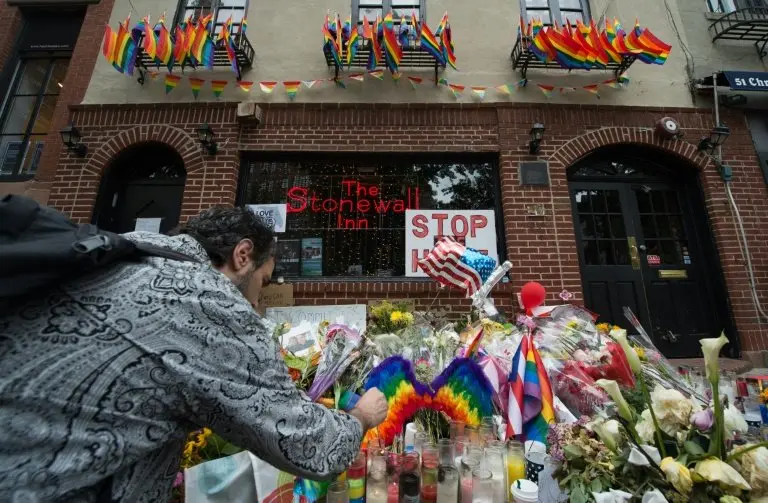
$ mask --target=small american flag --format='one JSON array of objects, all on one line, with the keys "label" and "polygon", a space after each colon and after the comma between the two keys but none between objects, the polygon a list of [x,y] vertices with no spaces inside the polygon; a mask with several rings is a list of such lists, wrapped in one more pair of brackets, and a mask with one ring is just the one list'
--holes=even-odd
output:
[{"label": "small american flag", "polygon": [[473,249],[467,248],[450,237],[446,236],[437,243],[435,247],[426,257],[419,261],[419,267],[429,276],[445,286],[455,287],[466,292],[467,298],[479,290],[496,265],[496,261],[492,258],[488,257]]}]

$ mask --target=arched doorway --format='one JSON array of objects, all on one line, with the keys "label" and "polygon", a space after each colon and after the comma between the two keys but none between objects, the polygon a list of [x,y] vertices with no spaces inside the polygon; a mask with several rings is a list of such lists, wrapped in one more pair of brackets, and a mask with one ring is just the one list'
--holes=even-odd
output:
[{"label": "arched doorway", "polygon": [[630,307],[661,351],[668,357],[692,357],[700,354],[698,339],[717,336],[722,330],[732,328],[722,274],[708,223],[697,171],[683,160],[661,150],[629,145],[618,145],[600,149],[586,156],[567,171],[586,307],[600,315],[600,320],[624,326],[628,324],[623,312],[624,306]]},{"label": "arched doorway", "polygon": [[102,180],[93,220],[100,228],[120,233],[131,232],[138,227],[151,228],[155,220],[140,220],[144,219],[159,219],[159,232],[166,233],[178,225],[186,175],[182,158],[172,147],[160,142],[143,142],[131,146],[118,153],[107,168]]}]

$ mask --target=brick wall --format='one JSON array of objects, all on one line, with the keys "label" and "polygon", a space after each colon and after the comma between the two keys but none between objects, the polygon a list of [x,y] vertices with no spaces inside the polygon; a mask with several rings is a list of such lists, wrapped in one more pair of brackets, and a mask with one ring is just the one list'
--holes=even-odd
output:
[{"label": "brick wall", "polygon": [[[539,280],[548,288],[550,303],[560,302],[556,295],[563,290],[571,292],[578,303],[583,297],[565,169],[594,148],[617,143],[645,144],[675,153],[681,162],[700,169],[705,199],[723,268],[733,315],[745,351],[768,348],[768,325],[760,326],[747,287],[747,276],[723,186],[712,164],[696,151],[695,143],[713,127],[709,110],[585,106],[495,105],[266,105],[261,125],[237,125],[233,105],[179,105],[75,107],[73,116],[83,132],[92,154],[84,161],[63,155],[51,198],[53,203],[83,221],[89,220],[102,171],[116,152],[126,145],[153,138],[164,139],[181,153],[189,172],[181,219],[217,202],[231,204],[235,200],[238,169],[238,151],[291,152],[498,152],[507,255],[513,264],[513,281],[495,292],[496,302],[508,311],[515,306],[514,294],[525,281]],[[744,118],[738,111],[726,111],[722,119],[732,130],[724,151],[725,161],[734,167],[733,190],[747,230],[761,301],[768,306],[768,243],[761,238],[768,232],[768,190],[763,182]],[[384,298],[415,298],[420,307],[434,303],[464,310],[468,303],[457,294],[441,289],[431,282],[305,282],[296,284],[295,296],[301,304],[347,303]],[[526,151],[532,123],[545,122],[547,129],[539,157],[550,160],[550,187],[520,187],[517,170],[519,161],[533,159]],[[212,124],[224,151],[215,157],[201,155],[194,140],[194,128],[204,121]],[[659,142],[650,131],[655,121],[666,114],[679,120],[688,141]],[[534,203],[545,206],[545,216],[533,216],[528,211]]]},{"label": "brick wall", "polygon": [[21,28],[22,21],[21,10],[17,7],[9,6],[6,0],[0,0],[0,28],[0,69],[4,68],[10,57],[16,43],[17,37]]}]

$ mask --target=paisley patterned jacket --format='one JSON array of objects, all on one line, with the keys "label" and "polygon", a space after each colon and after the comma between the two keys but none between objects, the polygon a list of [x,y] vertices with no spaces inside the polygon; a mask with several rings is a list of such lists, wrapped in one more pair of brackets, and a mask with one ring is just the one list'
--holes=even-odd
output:
[{"label": "paisley patterned jacket", "polygon": [[269,328],[227,277],[215,270],[202,247],[188,235],[172,237],[143,233],[130,233],[128,239],[144,241],[195,257],[201,262],[178,262],[155,257],[111,266],[32,299],[0,308],[0,502],[167,502],[180,459],[184,439],[189,431],[205,426],[284,471],[315,479],[329,478],[346,469],[358,452],[363,432],[359,420],[314,403],[293,384]]}]

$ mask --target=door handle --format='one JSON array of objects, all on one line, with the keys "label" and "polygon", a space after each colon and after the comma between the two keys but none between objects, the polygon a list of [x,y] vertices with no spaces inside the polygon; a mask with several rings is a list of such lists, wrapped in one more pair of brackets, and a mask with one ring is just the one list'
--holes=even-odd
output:
[{"label": "door handle", "polygon": [[639,245],[638,247],[641,252],[645,252],[647,249],[646,245]]},{"label": "door handle", "polygon": [[634,270],[640,270],[640,259],[639,252],[635,236],[628,236],[627,238],[631,265]]}]

